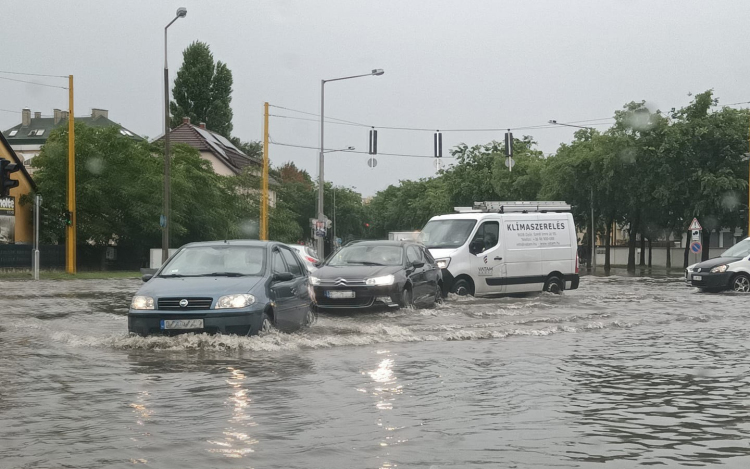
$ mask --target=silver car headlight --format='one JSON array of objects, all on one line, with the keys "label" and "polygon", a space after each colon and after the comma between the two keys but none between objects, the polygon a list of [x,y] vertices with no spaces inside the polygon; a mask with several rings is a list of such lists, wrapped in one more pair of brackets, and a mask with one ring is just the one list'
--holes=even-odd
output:
[{"label": "silver car headlight", "polygon": [[437,259],[435,260],[437,267],[441,269],[445,269],[449,266],[451,259],[449,258],[440,258],[442,259]]},{"label": "silver car headlight", "polygon": [[710,273],[722,273],[726,271],[728,267],[727,265],[720,265],[715,267],[710,270]]},{"label": "silver car headlight", "polygon": [[134,296],[131,302],[131,309],[138,310],[154,310],[154,301],[152,297],[144,296]]},{"label": "silver car headlight", "polygon": [[369,278],[366,281],[366,285],[371,286],[381,286],[392,285],[395,281],[395,277],[393,274],[379,277]]},{"label": "silver car headlight", "polygon": [[311,284],[314,285],[319,285],[320,283],[320,278],[314,276],[310,276],[309,279]]},{"label": "silver car headlight", "polygon": [[215,305],[214,309],[232,309],[243,308],[252,305],[256,300],[254,296],[249,294],[234,294],[220,297]]}]

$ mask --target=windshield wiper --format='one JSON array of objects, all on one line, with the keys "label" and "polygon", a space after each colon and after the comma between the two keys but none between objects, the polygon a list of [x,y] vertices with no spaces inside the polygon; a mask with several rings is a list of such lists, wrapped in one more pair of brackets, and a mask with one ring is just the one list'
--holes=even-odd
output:
[{"label": "windshield wiper", "polygon": [[166,274],[164,275],[158,275],[159,278],[179,278],[188,277],[188,275],[178,274]]},{"label": "windshield wiper", "polygon": [[235,277],[240,277],[246,275],[241,273],[235,272],[213,272],[215,273],[203,274],[199,275],[204,277],[209,276],[214,276]]},{"label": "windshield wiper", "polygon": [[370,266],[384,266],[385,264],[374,262],[364,261],[360,261],[359,264]]}]

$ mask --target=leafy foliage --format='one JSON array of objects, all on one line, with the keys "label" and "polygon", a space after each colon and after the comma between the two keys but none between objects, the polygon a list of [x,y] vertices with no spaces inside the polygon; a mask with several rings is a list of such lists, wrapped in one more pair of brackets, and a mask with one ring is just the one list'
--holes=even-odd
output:
[{"label": "leafy foliage", "polygon": [[174,100],[170,102],[170,110],[172,127],[178,126],[182,121],[183,117],[189,117],[193,123],[204,122],[209,129],[229,138],[233,128],[232,122],[233,112],[230,105],[233,81],[232,74],[225,63],[215,61],[208,45],[199,41],[195,41],[183,51],[183,63],[174,82],[172,93]]}]

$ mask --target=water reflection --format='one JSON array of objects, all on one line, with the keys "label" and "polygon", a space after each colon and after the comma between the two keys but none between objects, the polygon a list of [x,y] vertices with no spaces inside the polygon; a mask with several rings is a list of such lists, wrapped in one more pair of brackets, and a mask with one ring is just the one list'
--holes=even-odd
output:
[{"label": "water reflection", "polygon": [[[376,424],[379,428],[388,432],[380,438],[379,445],[382,448],[387,448],[391,446],[406,442],[408,440],[399,440],[392,433],[403,428],[390,424],[390,414],[394,409],[394,405],[398,396],[403,393],[403,387],[397,384],[398,379],[394,372],[395,363],[394,354],[387,350],[380,350],[376,353],[383,356],[378,363],[377,368],[366,372],[375,383],[370,392],[376,399],[375,406],[378,410],[380,414]],[[388,461],[380,463],[380,469],[391,469],[398,466]],[[383,458],[389,458],[390,453],[387,449]],[[367,390],[358,389],[358,391],[363,391],[367,392]]]},{"label": "water reflection", "polygon": [[246,432],[249,427],[257,426],[248,412],[252,400],[249,396],[249,390],[244,387],[246,375],[243,371],[233,367],[226,367],[231,376],[224,381],[230,386],[230,396],[224,403],[232,407],[232,413],[228,423],[232,425],[224,429],[222,438],[214,440],[208,440],[209,444],[216,446],[208,449],[209,452],[220,454],[232,458],[241,458],[254,452],[253,445],[257,444],[258,440],[254,439]]}]

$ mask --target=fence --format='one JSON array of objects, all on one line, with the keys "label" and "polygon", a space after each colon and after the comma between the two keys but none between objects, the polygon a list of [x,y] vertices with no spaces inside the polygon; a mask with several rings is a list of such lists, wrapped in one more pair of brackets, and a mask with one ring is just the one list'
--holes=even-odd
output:
[{"label": "fence", "polygon": [[[124,247],[115,247],[80,245],[77,248],[77,270],[90,271],[125,270],[137,270],[142,267],[148,267],[148,252],[143,249]],[[33,246],[24,244],[0,244],[0,269],[31,269],[33,256]],[[52,270],[64,269],[66,265],[65,245],[40,245],[40,268]]]}]

